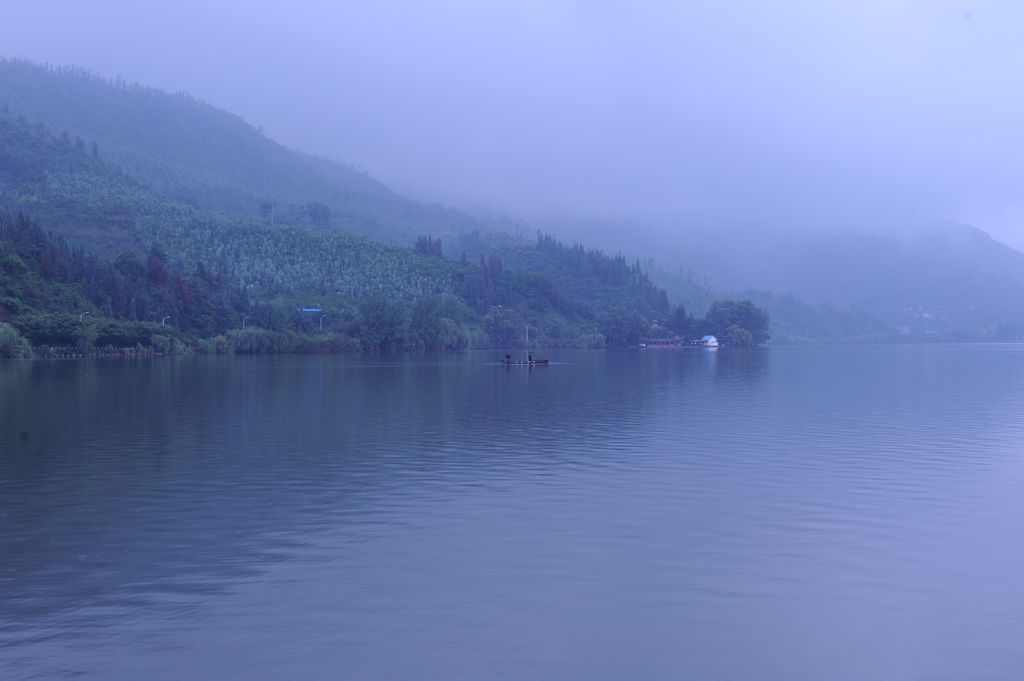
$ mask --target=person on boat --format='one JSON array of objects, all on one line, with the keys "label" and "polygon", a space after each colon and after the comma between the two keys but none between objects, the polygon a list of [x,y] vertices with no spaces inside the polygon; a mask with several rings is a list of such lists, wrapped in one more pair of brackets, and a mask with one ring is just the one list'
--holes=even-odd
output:
[{"label": "person on boat", "polygon": [[534,361],[532,354],[532,352],[528,353],[528,359],[529,363],[533,363]]},{"label": "person on boat", "polygon": [[510,353],[506,353],[505,358],[505,362],[507,363],[511,363],[512,359],[512,355]]}]

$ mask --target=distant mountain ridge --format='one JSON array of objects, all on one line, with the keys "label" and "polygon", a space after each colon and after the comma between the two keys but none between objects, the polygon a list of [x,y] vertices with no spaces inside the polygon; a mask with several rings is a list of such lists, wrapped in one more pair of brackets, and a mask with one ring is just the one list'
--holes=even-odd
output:
[{"label": "distant mountain ridge", "polygon": [[902,334],[954,338],[996,338],[1015,337],[1011,330],[1024,322],[1024,254],[970,226],[936,221],[894,226],[890,231],[877,228],[807,232],[736,230],[726,249],[715,235],[696,235],[681,246],[675,256],[680,262],[698,262],[711,276],[711,285],[717,290],[757,289],[789,292],[815,305],[824,304],[862,312],[886,324]]},{"label": "distant mountain ridge", "polygon": [[[139,238],[129,233],[129,215],[138,216],[138,203],[155,206],[158,214],[166,213],[160,201],[176,203],[175,221],[189,210],[247,222],[312,227],[327,233],[345,232],[407,247],[423,234],[442,239],[447,255],[457,258],[467,236],[492,232],[480,220],[458,211],[405,199],[368,175],[337,162],[284,148],[239,117],[184,94],[171,94],[146,86],[101,78],[83,69],[46,67],[22,60],[0,60],[0,104],[6,105],[12,117],[23,117],[27,125],[43,124],[51,135],[67,134],[72,142],[79,139],[87,152],[95,145],[99,163],[68,153],[73,144],[62,150],[51,144],[44,154],[39,142],[48,135],[38,130],[34,151],[16,146],[39,180],[33,184],[36,198],[23,202],[8,196],[8,207],[28,211],[72,241],[105,248],[113,256]],[[470,247],[474,256],[498,256],[524,271],[555,279],[586,296],[586,286],[577,286],[578,275],[564,277],[555,257],[550,263],[528,248],[498,237],[485,239],[487,250]],[[143,240],[181,240],[183,249],[195,250],[182,228],[151,234]],[[148,231],[169,221],[155,217],[140,222]],[[326,220],[310,214],[309,208],[327,206]],[[600,284],[608,301],[617,295],[609,284]],[[658,297],[653,287],[640,298]]]},{"label": "distant mountain ridge", "polygon": [[[102,146],[68,131],[56,131],[18,114],[0,98],[0,213],[10,211],[0,253],[0,322],[9,320],[37,343],[47,338],[69,338],[85,328],[73,322],[84,310],[98,324],[111,320],[140,325],[130,327],[148,338],[168,314],[177,328],[221,334],[236,329],[243,315],[261,329],[278,334],[318,332],[297,309],[308,306],[325,309],[338,336],[337,346],[370,349],[459,349],[469,347],[515,347],[528,323],[534,343],[580,347],[604,346],[610,321],[659,318],[667,312],[667,297],[633,265],[591,249],[582,266],[562,271],[556,262],[576,263],[575,250],[550,240],[516,244],[516,256],[551,275],[505,266],[500,253],[480,254],[479,261],[442,257],[442,243],[425,235],[415,242],[428,245],[427,252],[354,235],[327,219],[314,225],[291,222],[293,218],[315,219],[330,208],[317,201],[303,211],[285,210],[275,215],[245,216],[181,201],[113,164]],[[223,281],[232,300],[212,325],[191,302],[210,280]],[[246,335],[238,349],[297,347],[279,335],[253,346]],[[40,236],[47,230],[56,231],[68,241]],[[150,267],[148,278],[133,264],[141,261]],[[145,284],[146,295],[125,289]],[[322,347],[303,340],[302,347]]]},{"label": "distant mountain ridge", "polygon": [[[25,211],[72,241],[116,256],[121,250],[163,243],[172,257],[203,261],[247,285],[275,295],[318,286],[358,297],[372,290],[404,291],[404,296],[459,291],[458,268],[409,257],[408,247],[425,234],[442,240],[446,256],[457,260],[461,252],[500,258],[522,278],[518,290],[566,310],[605,310],[617,304],[641,306],[652,319],[666,306],[657,289],[667,288],[670,299],[701,315],[719,293],[753,298],[771,310],[778,340],[884,340],[898,337],[956,339],[1024,337],[1024,255],[969,226],[932,224],[898,237],[881,229],[813,232],[762,231],[725,225],[711,231],[689,230],[675,241],[677,250],[643,247],[635,230],[625,230],[611,246],[640,257],[645,278],[631,283],[632,291],[560,265],[575,262],[554,248],[542,253],[531,242],[489,237],[474,243],[472,234],[491,234],[486,223],[466,213],[404,198],[365,173],[338,162],[287,149],[239,117],[189,96],[101,78],[80,69],[43,67],[26,61],[0,59],[0,137],[5,155],[0,166],[0,199],[8,209]],[[598,307],[588,303],[589,291],[600,291]],[[404,247],[392,251],[375,241]],[[555,224],[545,230],[562,236]]]},{"label": "distant mountain ridge", "polygon": [[[8,106],[11,113],[42,124],[57,133],[65,132],[96,146],[111,165],[163,195],[192,206],[248,218],[270,219],[275,214],[290,222],[332,226],[387,242],[409,245],[419,234],[431,233],[443,237],[481,228],[478,220],[457,211],[404,198],[365,173],[335,161],[289,149],[272,140],[240,117],[185,94],[173,94],[137,84],[101,78],[83,69],[45,67],[24,60],[0,59],[0,101]],[[331,210],[325,221],[310,218],[305,208],[310,204],[324,204]]]},{"label": "distant mountain ridge", "polygon": [[667,289],[673,303],[681,303],[699,315],[716,296],[751,298],[771,311],[774,341],[996,340],[1024,339],[1024,254],[975,227],[942,220],[903,216],[869,215],[843,217],[841,225],[792,227],[766,216],[759,222],[717,221],[703,218],[652,227],[625,221],[575,222],[567,227],[577,235],[591,233],[593,245],[640,257],[653,282]]},{"label": "distant mountain ridge", "polygon": [[260,294],[271,295],[300,291],[338,291],[355,298],[378,293],[404,297],[453,291],[453,268],[446,261],[418,257],[409,249],[389,245],[336,230],[306,229],[282,223],[273,226],[195,207],[169,199],[90,154],[79,140],[0,113],[0,207],[32,216],[44,226],[65,236],[71,243],[112,258],[128,250],[143,253],[156,245],[168,251],[174,259],[189,266],[201,263]]}]

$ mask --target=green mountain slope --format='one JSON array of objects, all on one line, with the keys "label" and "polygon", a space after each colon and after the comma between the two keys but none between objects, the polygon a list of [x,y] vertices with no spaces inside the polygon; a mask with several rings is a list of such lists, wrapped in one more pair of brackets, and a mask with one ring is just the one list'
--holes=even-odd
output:
[{"label": "green mountain slope", "polygon": [[610,256],[597,249],[587,249],[582,244],[566,245],[547,234],[538,234],[535,242],[528,242],[505,234],[472,232],[459,238],[456,248],[467,258],[500,257],[508,268],[548,280],[564,299],[579,301],[584,309],[590,312],[625,307],[640,313],[649,319],[658,319],[669,311],[668,293],[653,284],[637,262],[630,263],[622,255]]},{"label": "green mountain slope", "polygon": [[[571,271],[549,266],[566,247],[549,240],[543,248],[518,246],[519,262],[533,270],[506,267],[500,252],[466,263],[422,253],[337,231],[263,222],[207,211],[170,199],[121,172],[70,135],[57,134],[21,118],[0,114],[0,207],[30,216],[67,238],[72,246],[83,247],[111,259],[166,252],[168,266],[184,272],[208,271],[244,293],[247,309],[259,325],[279,331],[310,330],[308,321],[293,314],[296,307],[321,306],[365,348],[470,346],[519,344],[526,323],[534,327],[534,339],[542,343],[574,346],[603,344],[599,331],[606,316],[625,310],[644,316],[656,314],[666,306],[665,296],[635,269],[595,251],[586,255],[594,272]],[[148,319],[133,319],[114,301],[76,283],[78,299],[56,306],[66,313],[83,308],[133,321],[155,321],[170,310],[185,329],[216,333],[227,331],[226,322],[205,326],[183,315],[169,302],[149,307]],[[0,317],[37,304],[50,309],[54,303],[10,296],[16,304],[0,308]]]},{"label": "green mountain slope", "polygon": [[0,114],[0,202],[11,211],[25,212],[65,236],[73,243],[114,256],[126,250],[144,251],[157,244],[183,263],[202,263],[261,295],[299,291],[338,292],[356,299],[375,294],[407,299],[426,294],[452,292],[453,265],[445,261],[419,256],[404,248],[389,246],[341,232],[308,229],[282,224],[272,226],[201,209],[166,198],[113,168],[101,158],[96,158],[68,136],[54,134],[40,126]]},{"label": "green mountain slope", "polygon": [[[244,291],[201,266],[190,272],[171,265],[163,253],[155,248],[145,259],[128,252],[114,262],[73,246],[24,216],[13,217],[0,211],[0,321],[11,321],[36,344],[75,346],[85,332],[96,345],[149,346],[155,333],[177,338],[210,336],[231,327],[250,308]],[[93,315],[87,321],[78,315]]]},{"label": "green mountain slope", "polygon": [[98,154],[116,169],[166,197],[195,208],[218,211],[242,218],[328,226],[394,243],[409,244],[419,234],[431,233],[445,237],[480,227],[471,217],[437,205],[427,205],[403,198],[364,173],[334,161],[285,148],[237,116],[183,94],[171,94],[136,84],[105,80],[80,69],[53,69],[18,60],[0,60],[0,105],[55,132],[82,139],[90,151],[95,141]]},{"label": "green mountain slope", "polygon": [[[297,307],[323,307],[334,325],[365,348],[511,346],[521,343],[527,323],[534,329],[530,337],[543,344],[578,346],[630,343],[671,312],[667,294],[651,282],[638,263],[542,235],[534,244],[494,235],[481,238],[478,221],[457,212],[404,199],[366,175],[341,164],[286,149],[237,117],[189,97],[98,78],[80,70],[44,68],[22,61],[0,60],[0,209],[23,215],[111,265],[96,266],[106,279],[114,264],[154,257],[184,279],[206,272],[239,293],[232,314],[201,322],[160,290],[150,297],[158,303],[129,308],[85,281],[61,283],[78,298],[62,304],[12,294],[0,317],[35,308],[60,308],[67,314],[82,307],[131,322],[151,323],[169,312],[186,334],[225,333],[240,315],[276,332],[310,332],[309,319],[295,314]],[[472,251],[472,258],[440,258],[441,251]],[[37,276],[49,282],[40,262]]]}]

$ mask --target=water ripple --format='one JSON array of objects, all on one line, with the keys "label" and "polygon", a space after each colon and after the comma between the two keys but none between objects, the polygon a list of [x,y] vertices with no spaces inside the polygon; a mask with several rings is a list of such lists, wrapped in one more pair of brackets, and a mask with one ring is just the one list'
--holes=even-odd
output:
[{"label": "water ripple", "polygon": [[1024,349],[1016,346],[898,346],[792,349],[751,352],[561,353],[554,367],[509,371],[485,355],[397,358],[290,357],[0,364],[0,665],[2,678],[418,679],[427,678],[1018,679],[1024,666],[1024,596],[1021,592],[1024,464]]}]

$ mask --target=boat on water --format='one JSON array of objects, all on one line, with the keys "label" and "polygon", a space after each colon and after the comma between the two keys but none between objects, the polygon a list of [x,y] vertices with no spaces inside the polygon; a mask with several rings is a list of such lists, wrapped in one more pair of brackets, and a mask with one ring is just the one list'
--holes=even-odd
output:
[{"label": "boat on water", "polygon": [[716,336],[712,335],[706,335],[699,339],[685,341],[678,337],[667,339],[645,339],[638,345],[642,349],[694,349],[698,348],[705,349],[716,350],[721,346]]},{"label": "boat on water", "polygon": [[[511,353],[506,353],[504,360],[501,362],[506,366],[525,366],[529,367],[538,366],[549,366],[550,360],[546,358],[534,358],[532,352],[528,352],[528,356],[526,360],[513,360]],[[526,347],[529,348],[529,327],[527,324],[526,331]]]},{"label": "boat on water", "polygon": [[685,346],[683,342],[679,337],[667,339],[663,338],[647,339],[639,343],[639,347],[643,349],[678,349]]},{"label": "boat on water", "polygon": [[520,360],[512,360],[507,358],[501,362],[506,366],[549,366],[551,360],[544,358],[546,359]]},{"label": "boat on water", "polygon": [[712,335],[706,335],[701,338],[692,340],[688,342],[688,346],[710,350],[719,350],[720,344],[716,336]]}]

